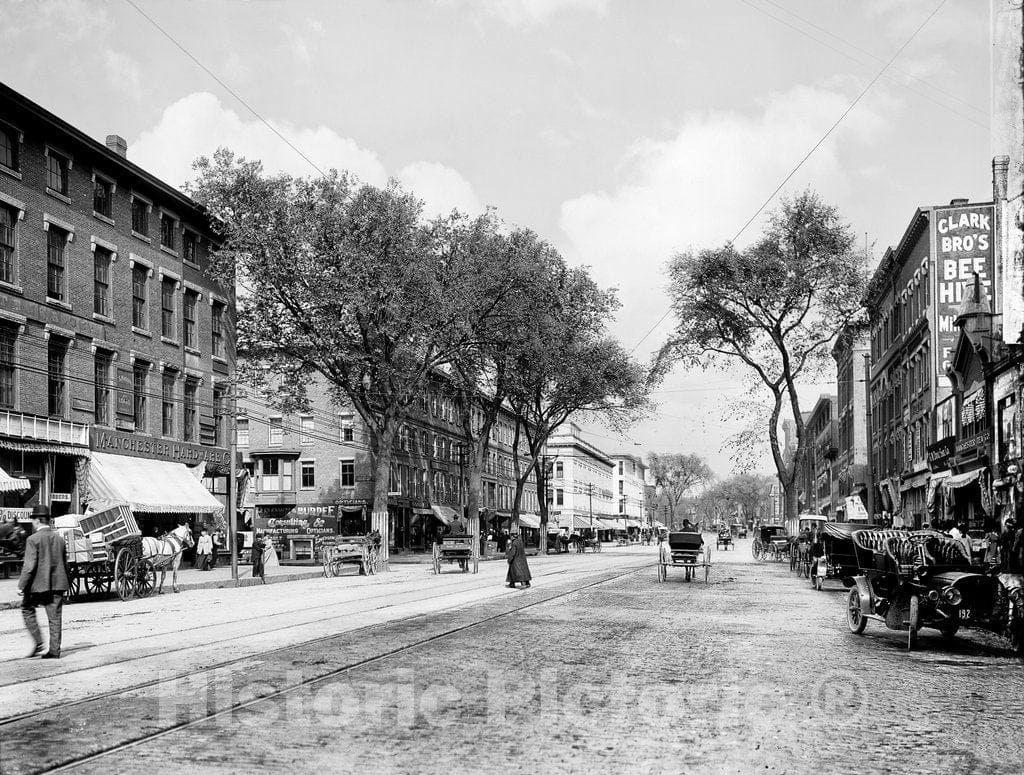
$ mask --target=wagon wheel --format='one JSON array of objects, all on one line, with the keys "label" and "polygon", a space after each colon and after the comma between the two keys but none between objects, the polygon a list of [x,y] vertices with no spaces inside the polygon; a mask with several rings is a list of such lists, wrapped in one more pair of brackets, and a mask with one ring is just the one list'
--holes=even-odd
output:
[{"label": "wagon wheel", "polygon": [[151,595],[156,587],[156,570],[154,565],[147,559],[143,558],[138,563],[138,568],[136,578],[136,591],[139,597],[147,597]]},{"label": "wagon wheel", "polygon": [[601,552],[602,550],[602,544],[600,540],[595,540],[595,543],[594,548],[596,552]]},{"label": "wagon wheel", "polygon": [[755,540],[751,545],[751,553],[754,560],[759,560],[759,550],[760,546],[758,541]]},{"label": "wagon wheel", "polygon": [[859,591],[856,587],[849,591],[847,607],[847,622],[850,630],[853,634],[862,635],[866,626],[867,620],[862,611]]},{"label": "wagon wheel", "polygon": [[121,600],[127,600],[135,591],[138,570],[137,562],[128,549],[124,548],[117,553],[114,566],[114,576],[113,580],[114,588]]},{"label": "wagon wheel", "polygon": [[79,573],[78,564],[68,564],[68,582],[69,588],[64,602],[69,603],[74,602],[77,597],[81,594],[82,584],[82,579]]},{"label": "wagon wheel", "polygon": [[907,645],[908,651],[912,650],[916,647],[918,640],[918,631],[920,620],[920,607],[919,596],[915,594],[911,596],[908,617],[908,636]]},{"label": "wagon wheel", "polygon": [[332,574],[335,576],[340,576],[342,572],[344,564],[341,559],[336,559],[332,561]]},{"label": "wagon wheel", "polygon": [[90,563],[83,576],[85,590],[87,594],[94,595],[104,595],[110,592],[110,577],[105,564]]}]

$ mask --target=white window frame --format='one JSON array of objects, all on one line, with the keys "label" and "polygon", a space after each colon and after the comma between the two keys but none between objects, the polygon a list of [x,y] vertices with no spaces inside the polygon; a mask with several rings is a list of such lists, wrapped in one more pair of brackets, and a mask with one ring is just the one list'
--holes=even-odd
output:
[{"label": "white window frame", "polygon": [[[315,418],[311,413],[304,415],[300,415],[300,445],[305,446],[313,445],[314,441],[312,434],[315,434]],[[310,424],[307,430],[306,424],[307,420]]]},{"label": "white window frame", "polygon": [[284,429],[283,426],[283,417],[280,415],[272,415],[268,417],[268,439],[267,446],[276,448],[283,446]]},{"label": "white window frame", "polygon": [[[356,474],[356,462],[354,458],[344,457],[339,459],[339,486],[343,488],[351,488],[355,487],[356,482],[355,478]],[[344,468],[345,464],[351,464],[352,468],[352,484],[348,485],[344,484]]]},{"label": "white window frame", "polygon": [[[316,463],[315,459],[300,459],[298,462],[298,485],[297,489],[301,490],[310,491],[316,489]],[[304,467],[308,465],[313,468],[314,485],[308,486],[303,484]]]},{"label": "white window frame", "polygon": [[[249,447],[251,442],[250,437],[250,426],[248,417],[240,417],[236,416],[235,425],[236,441],[236,445],[240,447]],[[243,422],[244,424],[244,442],[243,439]]]}]

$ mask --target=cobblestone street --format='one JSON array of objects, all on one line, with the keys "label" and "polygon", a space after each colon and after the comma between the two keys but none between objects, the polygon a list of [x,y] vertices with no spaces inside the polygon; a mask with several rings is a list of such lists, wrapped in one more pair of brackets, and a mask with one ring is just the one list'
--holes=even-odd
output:
[{"label": "cobblestone street", "polygon": [[[190,629],[171,626],[165,610],[133,610],[137,623],[103,648],[72,650],[56,669],[6,653],[8,670],[23,683],[3,686],[0,772],[17,774],[72,761],[75,772],[150,772],[174,754],[202,772],[300,771],[377,772],[867,772],[1018,773],[1024,771],[1018,712],[1024,691],[1023,667],[998,640],[970,632],[950,643],[924,630],[918,651],[907,653],[900,635],[872,623],[862,639],[846,631],[840,585],[819,593],[780,564],[753,564],[742,540],[736,551],[716,553],[710,584],[683,581],[682,570],[670,569],[668,583],[657,583],[653,547],[615,548],[598,555],[532,558],[536,581],[529,591],[501,588],[501,564],[483,564],[480,576],[432,575],[423,567],[404,568],[377,579],[313,580],[246,590],[207,590],[174,597],[174,605],[198,611]],[[234,624],[209,621],[210,603],[246,599],[245,618]],[[8,637],[16,630],[15,612],[5,612],[0,627]],[[25,678],[49,669],[56,674],[33,683]],[[47,742],[45,760],[33,738]],[[95,626],[82,622],[79,639]],[[76,704],[61,711],[54,700]]]}]

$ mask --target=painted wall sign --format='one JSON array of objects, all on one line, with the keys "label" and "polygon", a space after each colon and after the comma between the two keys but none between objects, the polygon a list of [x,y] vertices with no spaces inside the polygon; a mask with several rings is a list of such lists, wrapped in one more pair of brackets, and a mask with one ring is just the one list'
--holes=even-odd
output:
[{"label": "painted wall sign", "polygon": [[204,461],[228,466],[230,459],[229,450],[222,448],[138,435],[121,431],[92,427],[89,432],[92,451],[136,456],[194,465]]},{"label": "painted wall sign", "polygon": [[994,211],[992,205],[969,205],[956,207],[936,208],[934,214],[936,272],[934,302],[936,310],[936,361],[937,378],[940,383],[946,379],[946,368],[950,363],[957,333],[954,322],[962,302],[966,286],[977,272],[991,299],[992,295],[991,278],[994,233],[993,229]]},{"label": "painted wall sign", "polygon": [[130,417],[134,416],[134,389],[133,372],[129,369],[118,368],[116,376],[116,413],[123,416]]}]

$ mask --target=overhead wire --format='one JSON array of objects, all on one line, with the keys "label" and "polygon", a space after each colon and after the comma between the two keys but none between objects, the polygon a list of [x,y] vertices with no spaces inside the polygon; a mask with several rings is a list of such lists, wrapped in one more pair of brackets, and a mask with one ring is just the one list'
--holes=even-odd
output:
[{"label": "overhead wire", "polygon": [[[905,41],[889,58],[882,67],[810,149],[785,176],[779,184],[733,236],[729,243],[733,245],[796,173],[801,169],[806,162],[831,135],[893,63],[945,4],[948,0],[941,0],[938,4],[925,18]],[[665,321],[672,312],[671,305],[658,320],[630,350],[630,355]]]}]

